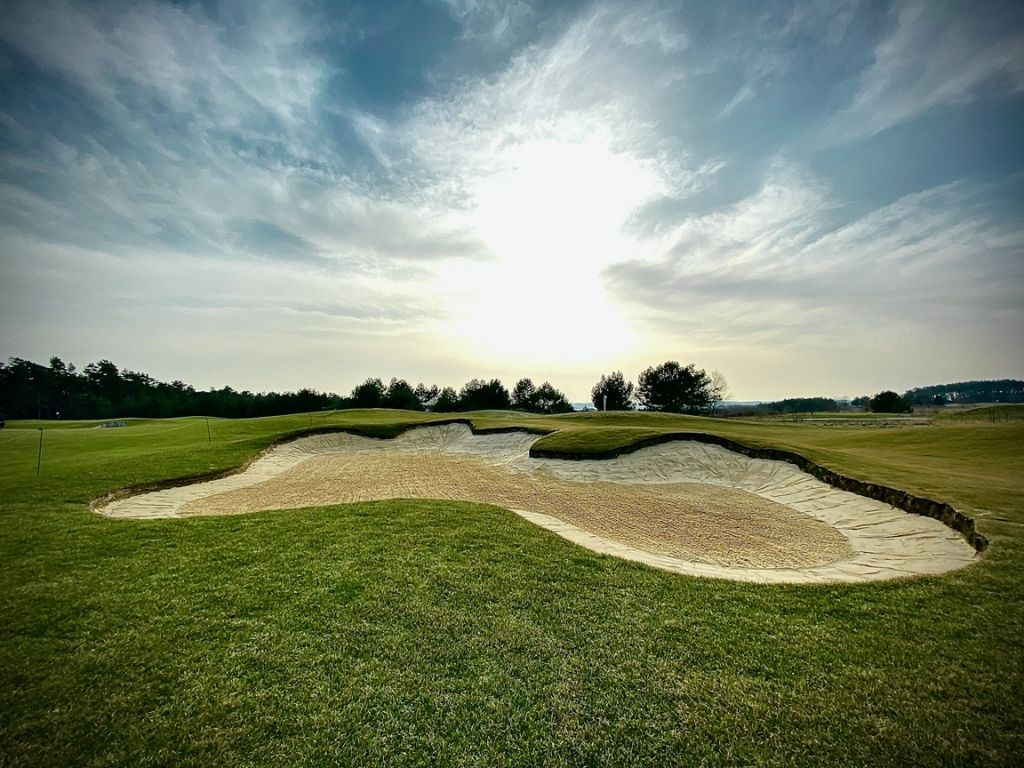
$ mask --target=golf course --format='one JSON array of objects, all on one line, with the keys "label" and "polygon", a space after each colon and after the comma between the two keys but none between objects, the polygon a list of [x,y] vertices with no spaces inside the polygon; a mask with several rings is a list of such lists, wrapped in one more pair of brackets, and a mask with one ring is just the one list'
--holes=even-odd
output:
[{"label": "golf course", "polygon": [[[0,765],[894,765],[1015,765],[1024,753],[1024,420],[1020,406],[998,406],[905,420],[716,418],[637,412],[538,415],[503,410],[442,414],[382,409],[331,411],[252,419],[126,419],[109,429],[100,421],[11,421],[0,433],[0,644]],[[798,472],[793,456],[821,477],[874,493],[877,498],[913,498],[959,513],[957,524],[889,507],[893,516],[941,538],[959,560],[933,572],[879,573],[847,582],[830,571],[812,584],[730,576],[748,569],[817,569],[853,556],[856,525],[836,526],[752,477],[757,472]],[[665,469],[727,456],[735,475],[675,475]],[[587,544],[597,540],[652,555],[652,562],[625,558]],[[721,572],[659,567],[658,562],[695,563]]]},{"label": "golf course", "polygon": [[1024,16],[1024,2],[561,0],[2,0],[0,29],[0,768],[1024,768]]}]

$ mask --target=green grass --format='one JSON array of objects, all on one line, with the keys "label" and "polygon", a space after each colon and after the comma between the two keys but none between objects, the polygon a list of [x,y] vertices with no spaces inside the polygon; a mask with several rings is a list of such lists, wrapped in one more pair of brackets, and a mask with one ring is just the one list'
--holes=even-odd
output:
[{"label": "green grass", "polygon": [[975,514],[992,545],[977,565],[945,576],[861,586],[767,587],[681,577],[590,553],[493,506],[400,501],[220,518],[134,522],[108,520],[86,511],[89,500],[122,487],[216,472],[240,465],[281,436],[327,426],[357,428],[385,437],[430,415],[370,410],[241,421],[211,420],[212,446],[203,420],[133,421],[119,430],[45,424],[42,477],[35,479],[38,433],[33,424],[10,424],[0,440],[0,765],[1015,765],[1024,751],[1024,542],[1024,433],[1020,424],[941,420],[927,427],[845,428],[642,414],[591,414],[544,418],[492,412],[469,415],[481,428],[519,424],[553,432],[543,442],[598,452],[646,434],[708,430],[742,442],[794,450],[840,471],[948,500]]},{"label": "green grass", "polygon": [[[885,421],[912,421],[922,416],[920,412],[900,413],[878,413],[867,411],[815,411],[813,412],[767,412],[739,417],[747,420],[768,421],[782,421],[797,422],[809,420],[852,421],[874,422]],[[724,413],[722,417],[735,418]]]}]

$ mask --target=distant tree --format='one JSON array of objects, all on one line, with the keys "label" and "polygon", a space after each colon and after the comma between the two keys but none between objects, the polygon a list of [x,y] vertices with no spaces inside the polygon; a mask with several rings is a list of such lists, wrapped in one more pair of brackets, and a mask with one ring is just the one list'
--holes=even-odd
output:
[{"label": "distant tree", "polygon": [[574,409],[563,392],[557,390],[550,382],[544,381],[535,391],[531,399],[529,410],[537,413],[550,414],[567,413]]},{"label": "distant tree", "polygon": [[933,405],[941,407],[945,406],[947,403],[946,398],[941,394],[936,394],[933,399]]},{"label": "distant tree", "polygon": [[439,388],[435,384],[428,387],[419,382],[415,389],[415,395],[423,410],[431,410],[435,404],[439,396],[440,392]]},{"label": "distant tree", "polygon": [[382,407],[386,391],[385,387],[381,379],[377,378],[369,378],[364,382],[356,386],[352,391],[350,398],[351,408],[373,408]]},{"label": "distant tree", "polygon": [[497,378],[487,381],[476,379],[472,379],[464,385],[459,396],[459,411],[465,411],[495,409],[510,409],[511,401],[508,391]]},{"label": "distant tree", "polygon": [[440,392],[431,409],[432,411],[445,413],[457,411],[459,406],[459,399],[458,395],[454,389],[450,387],[445,387]]},{"label": "distant tree", "polygon": [[229,387],[201,392],[180,381],[169,383],[157,381],[145,373],[122,369],[108,360],[90,363],[79,374],[73,364],[68,364],[54,356],[47,367],[12,357],[7,365],[0,363],[0,409],[17,418],[50,418],[85,419],[123,416],[158,417],[193,415],[211,415],[231,417],[265,416],[321,409],[338,403],[340,398],[310,389],[281,393],[236,392]]},{"label": "distant tree", "polygon": [[86,365],[83,371],[89,388],[97,395],[112,403],[119,401],[123,395],[125,387],[123,385],[118,367],[109,360],[104,360]]},{"label": "distant tree", "polygon": [[50,368],[55,374],[62,375],[73,375],[75,372],[75,368],[74,364],[67,365],[58,356],[52,356],[49,361]]},{"label": "distant tree", "polygon": [[[41,382],[44,390],[44,398],[49,404],[52,415],[59,418],[63,415],[67,417],[71,398],[80,388],[80,381],[73,364],[67,365],[58,357],[54,356],[49,359],[49,369]],[[150,383],[154,383],[147,377]]]},{"label": "distant tree", "polygon": [[650,410],[680,413],[697,413],[709,408],[711,400],[711,380],[704,370],[696,368],[693,362],[683,367],[677,361],[668,361],[658,366],[648,368],[639,375],[636,391],[639,402]]},{"label": "distant tree", "polygon": [[869,396],[866,395],[862,396],[854,397],[850,402],[851,407],[855,408],[859,408],[866,409],[870,408],[870,400]]},{"label": "distant tree", "polygon": [[111,418],[118,415],[109,400],[91,393],[81,393],[73,396],[69,404],[68,411],[72,418],[89,419]]},{"label": "distant tree", "polygon": [[392,378],[384,395],[382,403],[383,407],[398,409],[420,411],[423,407],[414,390],[405,379]]},{"label": "distant tree", "polygon": [[632,409],[633,405],[634,385],[626,381],[621,371],[615,371],[607,375],[602,375],[591,391],[591,400],[597,410],[607,409],[615,411]]},{"label": "distant tree", "polygon": [[516,384],[511,394],[511,405],[515,410],[532,411],[534,405],[533,400],[535,396],[537,389],[531,379],[527,378],[522,378]]},{"label": "distant tree", "polygon": [[870,399],[869,405],[872,412],[881,413],[903,413],[912,411],[912,406],[898,394],[892,391],[887,390],[879,393]]},{"label": "distant tree", "polygon": [[755,410],[764,412],[777,413],[797,413],[830,412],[838,410],[838,405],[834,399],[823,397],[808,397],[804,398],[790,398],[758,404]]},{"label": "distant tree", "polygon": [[976,380],[915,388],[904,393],[903,398],[912,404],[933,404],[935,395],[942,395],[947,403],[1024,403],[1024,380],[1004,379],[1002,380]]},{"label": "distant tree", "polygon": [[729,397],[729,391],[728,384],[724,376],[717,370],[713,370],[710,377],[710,385],[708,390],[709,396],[709,405],[712,416],[720,404]]}]

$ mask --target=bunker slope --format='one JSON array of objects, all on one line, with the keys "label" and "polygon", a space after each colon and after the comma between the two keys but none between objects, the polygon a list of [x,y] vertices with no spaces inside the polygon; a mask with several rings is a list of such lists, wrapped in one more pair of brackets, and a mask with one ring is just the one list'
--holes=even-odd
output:
[{"label": "bunker slope", "polygon": [[946,572],[972,563],[977,553],[961,536],[938,521],[829,486],[787,462],[751,458],[714,445],[685,441],[666,443],[607,460],[531,459],[528,448],[539,436],[520,432],[475,435],[464,423],[414,428],[389,441],[342,433],[311,436],[274,447],[239,474],[119,499],[98,507],[99,513],[116,518],[157,518],[237,513],[395,498],[431,498],[486,502],[508,508],[530,521],[587,548],[678,573],[764,583],[858,582]]}]

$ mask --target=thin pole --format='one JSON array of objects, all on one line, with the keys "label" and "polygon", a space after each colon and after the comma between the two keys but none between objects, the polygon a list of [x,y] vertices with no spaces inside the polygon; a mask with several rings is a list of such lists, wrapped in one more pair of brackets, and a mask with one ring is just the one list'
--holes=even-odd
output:
[{"label": "thin pole", "polygon": [[43,428],[39,428],[39,441],[37,461],[37,470],[36,474],[37,478],[40,476],[41,464],[41,457],[43,442]]},{"label": "thin pole", "polygon": [[312,419],[312,415],[310,411],[308,414],[309,420],[309,424],[311,428],[313,426]]},{"label": "thin pole", "polygon": [[607,412],[607,394],[603,394],[603,406],[602,410]]},{"label": "thin pole", "polygon": [[206,424],[208,435],[208,442],[211,446],[212,444],[212,438],[208,417],[204,417]]}]

